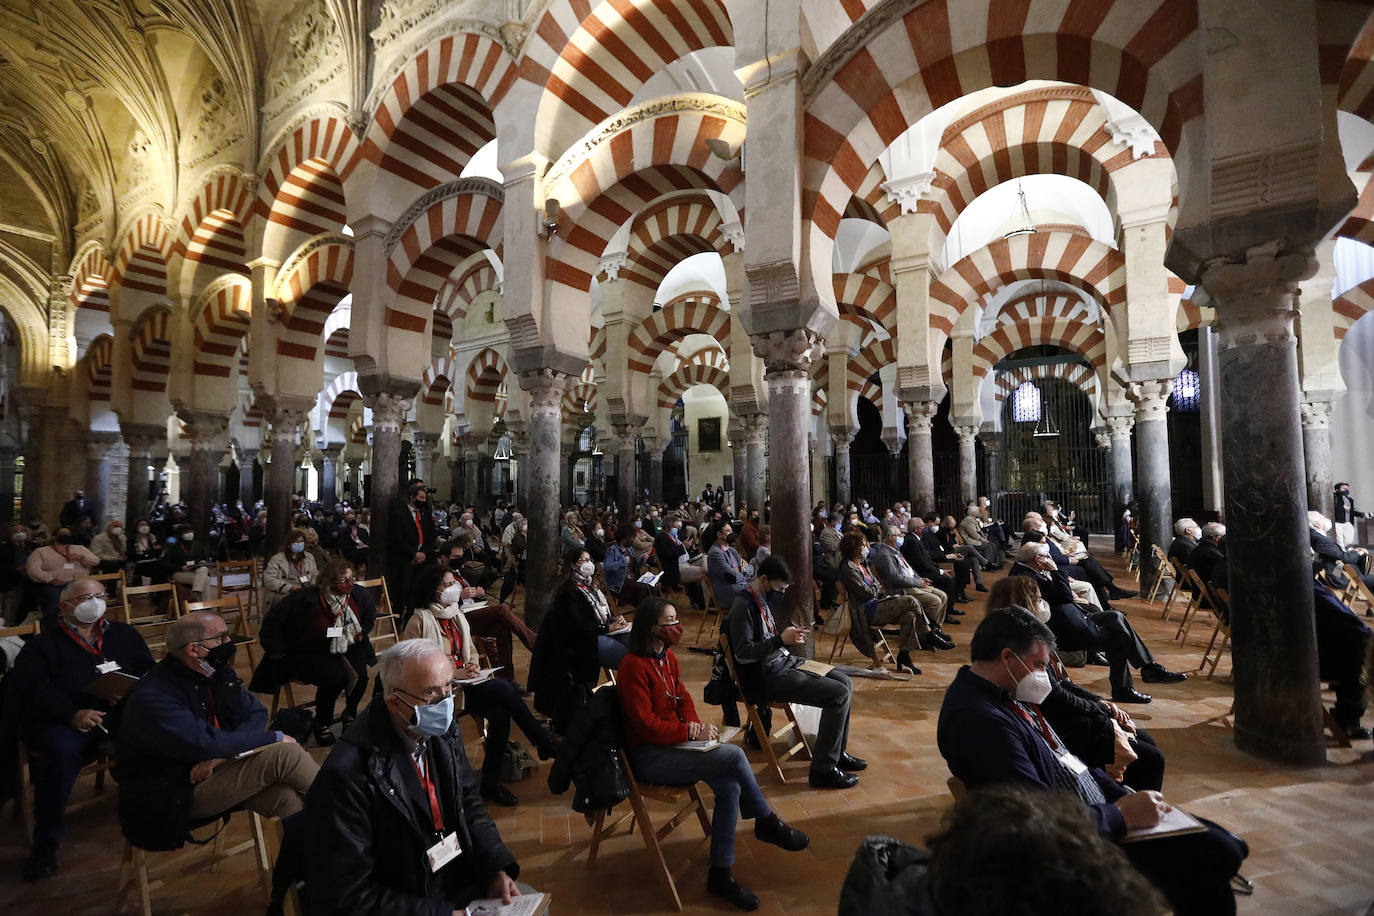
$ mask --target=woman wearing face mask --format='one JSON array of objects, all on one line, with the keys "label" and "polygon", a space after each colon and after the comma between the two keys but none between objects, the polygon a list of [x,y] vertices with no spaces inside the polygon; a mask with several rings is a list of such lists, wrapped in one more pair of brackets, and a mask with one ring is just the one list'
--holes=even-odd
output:
[{"label": "woman wearing face mask", "polygon": [[293,591],[273,605],[262,621],[259,637],[265,656],[252,677],[250,690],[271,695],[282,685],[292,680],[316,685],[314,736],[320,747],[336,743],[331,728],[339,695],[346,693],[342,723],[345,728],[354,719],[367,684],[367,669],[377,660],[369,637],[377,614],[372,596],[364,589],[356,589],[353,566],[344,559],[331,560],[313,583]]},{"label": "woman wearing face mask", "polygon": [[617,668],[626,651],[629,629],[625,619],[612,611],[605,596],[592,582],[595,567],[586,551],[573,549],[563,556],[568,575],[556,592],[540,628],[530,664],[529,687],[535,695],[534,708],[553,719],[556,730],[562,731],[596,686],[602,667]]},{"label": "woman wearing face mask", "polygon": [[[518,805],[518,798],[501,783],[502,764],[513,720],[533,745],[541,759],[551,759],[557,752],[552,735],[539,724],[511,681],[492,677],[483,683],[463,686],[462,697],[466,708],[486,721],[485,754],[481,770],[481,794],[484,799],[505,806]],[[435,564],[428,564],[416,572],[415,595],[428,595],[428,602],[415,601],[416,608],[404,631],[403,639],[422,638],[433,642],[452,658],[459,679],[475,677],[479,670],[477,647],[461,608],[465,588],[451,571]]]},{"label": "woman wearing face mask", "polygon": [[62,527],[57,530],[53,545],[39,547],[30,554],[25,568],[29,579],[35,584],[37,600],[47,622],[54,619],[62,590],[76,580],[90,575],[99,566],[99,559],[90,550],[75,543],[70,528]]},{"label": "woman wearing face mask", "polygon": [[870,669],[881,670],[882,666],[872,634],[872,628],[896,625],[901,629],[896,666],[898,670],[915,675],[922,673],[911,659],[910,650],[919,647],[917,633],[926,622],[917,599],[905,594],[885,595],[883,588],[866,563],[870,546],[865,536],[858,532],[849,532],[840,542],[840,554],[845,559],[838,575],[846,591],[850,612],[850,638],[856,648],[871,658]]},{"label": "woman wearing face mask", "polygon": [[193,601],[203,600],[208,590],[210,555],[206,545],[196,539],[194,530],[188,524],[176,526],[174,539],[167,546],[163,555],[163,565],[172,582],[191,587]]},{"label": "woman wearing face mask", "polygon": [[316,561],[306,550],[306,532],[298,528],[293,528],[288,532],[282,549],[268,561],[263,578],[264,587],[271,602],[305,586],[317,578],[319,571]]},{"label": "woman wearing face mask", "polygon": [[661,598],[647,598],[639,605],[631,632],[630,649],[619,670],[617,693],[626,724],[628,758],[636,778],[657,784],[679,786],[706,781],[715,796],[707,890],[745,910],[757,909],[759,899],[732,876],[737,818],[754,819],[754,837],[789,851],[799,851],[809,844],[808,836],[782,822],[765,800],[745,753],[737,744],[724,743],[702,752],[675,747],[682,741],[716,738],[716,726],[700,723],[673,650],[684,634],[674,605]]},{"label": "woman wearing face mask", "polygon": [[646,557],[636,551],[633,545],[636,529],[623,525],[616,533],[615,539],[606,550],[603,570],[607,591],[616,597],[619,605],[634,607],[651,593],[649,586],[636,581],[644,571]]},{"label": "woman wearing face mask", "polygon": [[123,523],[116,520],[110,520],[104,530],[92,539],[91,550],[100,559],[99,572],[104,573],[116,572],[125,566],[128,555]]}]

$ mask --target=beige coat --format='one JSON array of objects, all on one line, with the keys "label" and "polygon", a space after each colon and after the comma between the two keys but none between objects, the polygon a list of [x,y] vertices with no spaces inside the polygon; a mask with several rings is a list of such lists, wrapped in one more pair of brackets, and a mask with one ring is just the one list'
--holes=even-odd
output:
[{"label": "beige coat", "polygon": [[[404,639],[421,638],[431,641],[447,654],[450,646],[440,627],[434,612],[438,604],[416,609],[405,627],[403,635]],[[464,615],[461,611],[452,618],[458,622],[462,633],[463,643],[463,664],[474,665],[479,664],[476,648]]]},{"label": "beige coat", "polygon": [[79,545],[69,545],[65,548],[67,552],[66,556],[59,552],[60,545],[39,547],[29,557],[26,568],[27,575],[34,582],[58,586],[64,586],[82,577],[89,575],[93,569],[99,565],[99,558],[88,549]]}]

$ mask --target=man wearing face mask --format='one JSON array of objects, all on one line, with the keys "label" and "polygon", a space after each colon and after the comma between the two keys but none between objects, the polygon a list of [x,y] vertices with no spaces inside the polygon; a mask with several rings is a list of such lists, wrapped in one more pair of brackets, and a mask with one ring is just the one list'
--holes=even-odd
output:
[{"label": "man wearing face mask", "polygon": [[394,606],[404,619],[408,619],[410,606],[411,585],[416,567],[437,555],[438,543],[428,492],[423,481],[413,480],[405,490],[406,503],[392,506],[389,523],[387,552],[388,566],[386,573],[388,591]]},{"label": "man wearing face mask", "polygon": [[347,731],[330,755],[309,795],[306,813],[306,910],[313,913],[388,916],[395,914],[460,914],[473,899],[497,898],[507,902],[520,893],[514,882],[520,870],[481,801],[479,782],[467,760],[461,731],[453,724],[455,667],[446,652],[429,639],[407,639],[381,653],[378,664],[383,693]]},{"label": "man wearing face mask", "polygon": [[209,584],[211,556],[205,543],[197,540],[193,527],[183,524],[176,527],[174,541],[169,543],[163,557],[163,563],[172,582],[191,587],[192,601],[201,601],[206,596]]},{"label": "man wearing face mask", "polygon": [[1337,482],[1334,486],[1333,518],[1335,536],[1340,546],[1344,548],[1352,547],[1356,542],[1355,519],[1366,518],[1367,514],[1356,509],[1348,482]]},{"label": "man wearing face mask", "polygon": [[116,670],[138,678],[154,665],[151,655],[140,634],[129,625],[105,619],[105,591],[99,582],[82,578],[63,588],[58,606],[59,619],[23,647],[7,680],[15,694],[5,709],[17,711],[24,744],[30,749],[35,798],[35,824],[31,853],[22,870],[25,881],[37,881],[56,872],[56,851],[64,832],[63,814],[80,768],[108,747],[116,724],[110,701],[87,691],[98,676]]},{"label": "man wearing face mask", "polygon": [[[1052,632],[1021,607],[1012,607],[990,612],[972,636],[970,665],[961,669],[945,695],[937,727],[937,744],[951,771],[970,790],[1007,783],[1069,793],[1081,800],[1100,832],[1120,841],[1130,829],[1154,827],[1171,808],[1158,791],[1133,792],[1115,782],[1101,768],[1089,768],[1069,750],[1038,709],[1053,687],[1047,670],[1056,641]],[[1230,884],[1249,851],[1244,841],[1214,824],[1202,820],[1206,831],[1127,844],[1121,847],[1134,866],[1164,893],[1177,914],[1235,914],[1235,903]]]},{"label": "man wearing face mask", "polygon": [[1201,529],[1192,518],[1184,517],[1175,522],[1174,527],[1176,536],[1168,548],[1167,555],[1170,560],[1175,560],[1186,566],[1191,566],[1190,556],[1199,543],[1202,534]]},{"label": "man wearing face mask", "polygon": [[29,557],[26,566],[26,572],[29,578],[36,586],[36,597],[47,621],[51,622],[55,615],[62,590],[68,585],[93,573],[99,564],[99,559],[88,549],[75,543],[70,529],[65,527],[58,529],[54,544],[37,548]]},{"label": "man wearing face mask", "polygon": [[197,612],[178,619],[166,631],[167,654],[129,694],[116,744],[121,828],[126,838],[137,847],[153,851],[177,849],[184,845],[190,826],[240,806],[266,816],[286,818],[301,811],[305,794],[319,769],[309,754],[287,734],[267,730],[267,711],[236,675],[233,664],[236,649],[224,620],[212,612]]}]

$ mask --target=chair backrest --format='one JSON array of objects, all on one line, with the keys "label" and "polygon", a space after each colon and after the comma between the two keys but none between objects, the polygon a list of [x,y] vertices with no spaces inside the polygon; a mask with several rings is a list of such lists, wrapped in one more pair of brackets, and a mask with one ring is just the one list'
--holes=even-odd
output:
[{"label": "chair backrest", "polygon": [[183,615],[203,611],[213,611],[226,620],[232,634],[247,639],[249,635],[247,629],[247,619],[241,595],[237,593],[232,593],[213,600],[188,602],[181,609]]},{"label": "chair backrest", "polygon": [[1162,548],[1157,544],[1151,544],[1151,551],[1153,555],[1159,563],[1167,565],[1172,569],[1172,562]]},{"label": "chair backrest", "polygon": [[101,582],[107,593],[107,613],[109,607],[122,606],[125,602],[125,592],[127,585],[125,572],[121,570],[113,573],[95,574],[85,577],[94,581]]},{"label": "chair backrest", "polygon": [[961,779],[952,776],[947,779],[947,785],[955,802],[959,803],[967,796],[967,788]]},{"label": "chair backrest", "polygon": [[[217,584],[221,595],[227,591],[250,591],[258,587],[258,563],[252,559],[240,561],[225,560],[218,563],[216,569]],[[230,577],[236,578],[240,576],[247,576],[246,581],[226,582]]]},{"label": "chair backrest", "polygon": [[41,630],[42,623],[41,618],[36,617],[28,623],[6,627],[0,627],[0,638],[19,637],[38,634]]},{"label": "chair backrest", "polygon": [[[125,589],[125,622],[139,630],[154,657],[161,658],[166,649],[165,632],[168,626],[181,616],[176,590],[172,582],[147,586],[130,586]],[[161,595],[166,595],[166,603],[164,612],[135,616],[136,612],[146,601],[151,611]]]},{"label": "chair backrest", "polygon": [[376,610],[378,618],[395,615],[390,597],[386,581],[382,576],[374,579],[358,580],[354,586],[377,591]]}]

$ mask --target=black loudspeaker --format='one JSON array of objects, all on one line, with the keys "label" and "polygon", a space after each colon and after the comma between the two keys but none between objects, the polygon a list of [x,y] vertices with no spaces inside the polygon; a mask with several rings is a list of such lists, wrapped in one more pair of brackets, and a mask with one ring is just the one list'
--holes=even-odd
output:
[{"label": "black loudspeaker", "polygon": [[722,488],[728,491],[733,491],[733,479],[732,475],[723,475]]}]

